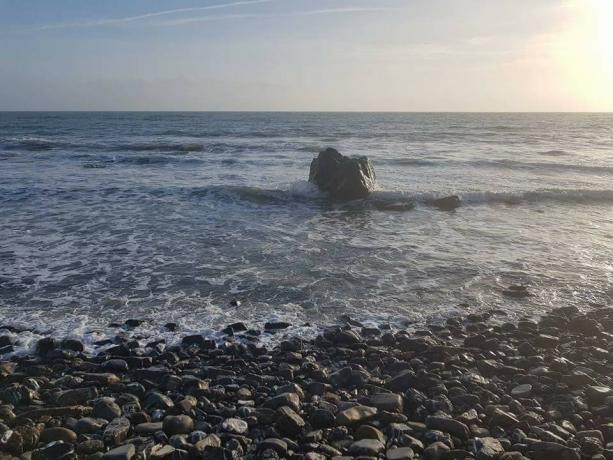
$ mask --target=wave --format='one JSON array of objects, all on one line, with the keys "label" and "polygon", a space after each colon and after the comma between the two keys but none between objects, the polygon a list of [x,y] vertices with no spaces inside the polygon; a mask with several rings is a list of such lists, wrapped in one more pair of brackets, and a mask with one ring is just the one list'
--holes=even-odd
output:
[{"label": "wave", "polygon": [[[586,205],[603,204],[613,204],[613,189],[544,189],[517,191],[466,191],[428,192],[392,191],[378,190],[372,193],[368,198],[341,203],[328,201],[326,194],[319,191],[317,187],[307,181],[298,181],[285,188],[265,188],[254,186],[224,185],[215,185],[199,187],[175,187],[171,186],[126,188],[120,187],[95,188],[85,187],[60,188],[56,189],[29,187],[6,189],[0,188],[0,201],[27,200],[41,195],[78,199],[84,194],[94,193],[102,196],[109,197],[119,194],[125,199],[131,196],[154,195],[158,197],[174,197],[178,200],[197,198],[210,198],[222,201],[245,202],[268,205],[291,205],[297,203],[329,207],[337,209],[373,209],[393,211],[405,211],[421,206],[433,206],[435,200],[456,194],[461,200],[461,206],[543,204],[582,204]],[[92,164],[86,167],[105,167]]]},{"label": "wave", "polygon": [[592,204],[613,203],[613,190],[571,189],[544,189],[540,190],[506,192],[498,191],[486,191],[452,192],[448,194],[432,193],[410,193],[399,191],[378,191],[373,193],[369,199],[380,206],[391,205],[412,204],[417,205],[421,204],[430,205],[436,200],[445,196],[456,195],[460,197],[463,206],[470,205],[504,204],[511,205],[548,203],[569,204]]},{"label": "wave", "polygon": [[553,157],[562,156],[572,156],[572,154],[563,150],[547,150],[549,151],[545,151],[539,152],[539,153],[544,156],[555,156]]},{"label": "wave", "polygon": [[70,144],[45,138],[25,136],[25,137],[10,138],[2,141],[2,148],[5,150],[14,150],[39,151],[45,151],[63,147],[70,145]]},{"label": "wave", "polygon": [[136,143],[118,144],[106,147],[106,150],[126,150],[140,152],[152,151],[165,152],[172,151],[188,153],[189,152],[200,152],[204,151],[204,145],[199,143],[174,143],[152,142],[150,143]]},{"label": "wave", "polygon": [[607,166],[565,163],[549,162],[540,162],[520,161],[508,159],[486,160],[440,160],[413,158],[399,158],[379,160],[375,159],[375,163],[380,163],[390,165],[410,166],[421,167],[449,166],[453,167],[488,168],[504,169],[528,171],[536,173],[545,173],[554,171],[587,174],[606,175],[613,174],[613,166]]},{"label": "wave", "polygon": [[394,159],[384,160],[385,163],[395,165],[418,166],[437,166],[445,163],[433,160],[414,158],[398,158]]}]

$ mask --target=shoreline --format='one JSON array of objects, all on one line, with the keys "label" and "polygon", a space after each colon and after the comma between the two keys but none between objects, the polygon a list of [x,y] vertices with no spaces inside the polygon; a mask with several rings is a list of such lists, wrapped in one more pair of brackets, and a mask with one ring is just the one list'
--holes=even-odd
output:
[{"label": "shoreline", "polygon": [[[129,337],[118,336],[105,350],[86,355],[79,340],[44,338],[37,343],[37,354],[17,356],[0,363],[0,458],[185,459],[283,458],[316,460],[353,458],[519,460],[523,458],[547,460],[613,459],[613,371],[609,351],[613,346],[613,309],[599,308],[583,314],[573,307],[562,307],[537,318],[504,323],[490,313],[448,318],[445,325],[430,325],[411,332],[365,327],[347,317],[309,341],[290,335],[271,348],[239,337],[258,337],[263,331],[250,331],[239,322],[224,329],[227,338],[216,342],[201,335],[184,336],[181,343],[167,346],[162,339],[151,338],[145,348]],[[268,330],[284,331],[289,323],[268,324]]]}]

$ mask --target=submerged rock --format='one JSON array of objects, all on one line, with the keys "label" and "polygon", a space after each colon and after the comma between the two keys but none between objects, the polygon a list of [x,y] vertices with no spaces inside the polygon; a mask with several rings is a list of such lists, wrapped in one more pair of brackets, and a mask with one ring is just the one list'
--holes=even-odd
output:
[{"label": "submerged rock", "polygon": [[349,200],[366,198],[375,188],[375,174],[372,162],[366,157],[351,158],[344,156],[331,147],[319,153],[320,154],[312,162],[310,167],[309,182],[316,184],[321,191],[328,193],[333,200],[347,201]]},{"label": "submerged rock", "polygon": [[461,203],[460,197],[456,195],[452,195],[454,196],[449,196],[433,200],[432,205],[440,210],[445,211],[450,211],[460,207]]}]

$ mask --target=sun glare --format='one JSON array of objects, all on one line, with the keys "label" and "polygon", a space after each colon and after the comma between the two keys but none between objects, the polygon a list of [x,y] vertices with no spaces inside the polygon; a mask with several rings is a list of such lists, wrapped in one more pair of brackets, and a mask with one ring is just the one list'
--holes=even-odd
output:
[{"label": "sun glare", "polygon": [[613,0],[592,0],[592,4],[594,17],[594,24],[596,28],[595,33],[597,42],[597,53],[603,70],[609,74],[613,74]]}]

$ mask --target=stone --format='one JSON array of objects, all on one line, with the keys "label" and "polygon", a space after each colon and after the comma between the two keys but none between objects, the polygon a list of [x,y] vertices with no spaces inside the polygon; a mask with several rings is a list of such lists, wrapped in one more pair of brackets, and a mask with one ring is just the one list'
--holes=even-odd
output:
[{"label": "stone", "polygon": [[298,394],[294,393],[284,393],[269,399],[264,402],[263,407],[275,410],[283,406],[287,406],[296,411],[300,410],[300,398]]},{"label": "stone", "polygon": [[222,424],[222,430],[226,432],[239,435],[245,435],[248,431],[248,424],[244,421],[240,419],[236,418],[227,418]]},{"label": "stone", "polygon": [[194,430],[194,423],[191,417],[184,415],[179,415],[177,416],[166,416],[163,421],[163,425],[162,428],[165,433],[170,436],[178,434],[187,434]]},{"label": "stone", "polygon": [[309,419],[311,425],[316,429],[324,428],[328,428],[334,426],[336,418],[332,412],[328,410],[319,408],[314,411]]},{"label": "stone", "polygon": [[444,197],[442,198],[436,199],[431,202],[433,206],[443,211],[451,211],[456,209],[461,206],[461,201],[460,197],[456,195]]},{"label": "stone", "polygon": [[134,432],[138,434],[152,434],[159,431],[163,431],[163,422],[146,422],[138,424],[134,428]]},{"label": "stone", "polygon": [[268,438],[261,441],[258,445],[258,451],[261,452],[268,449],[275,451],[278,455],[282,457],[286,457],[288,452],[288,447],[287,442],[281,439],[275,438]]},{"label": "stone", "polygon": [[276,417],[277,419],[277,426],[280,432],[288,436],[295,436],[302,431],[306,424],[302,417],[289,407],[283,406],[278,409]]},{"label": "stone", "polygon": [[590,401],[599,403],[603,401],[607,396],[612,396],[613,392],[609,386],[603,386],[593,385],[586,387],[585,391],[587,396]]},{"label": "stone", "polygon": [[97,418],[101,418],[109,421],[121,416],[121,408],[115,402],[112,398],[105,397],[97,400],[94,405],[92,415]]},{"label": "stone", "polygon": [[127,439],[128,434],[130,429],[130,422],[126,417],[121,417],[113,420],[108,424],[104,430],[103,435],[104,442],[110,445],[118,445]]},{"label": "stone", "polygon": [[76,458],[74,446],[71,444],[59,441],[52,442],[32,452],[31,456],[32,460],[72,460]]},{"label": "stone", "polygon": [[46,429],[41,432],[40,437],[40,442],[47,443],[57,441],[62,441],[68,443],[72,443],[76,442],[77,438],[77,434],[73,431],[69,429],[61,427],[52,427]]},{"label": "stone", "polygon": [[98,396],[98,392],[96,387],[85,387],[81,388],[77,388],[63,391],[57,395],[56,400],[59,405],[66,406],[81,404],[85,403],[90,400],[94,399]]},{"label": "stone", "polygon": [[80,419],[74,424],[73,428],[76,433],[81,434],[88,434],[96,432],[102,429],[106,422],[101,421],[97,419],[89,417],[85,417]]},{"label": "stone", "polygon": [[174,407],[174,403],[169,397],[162,394],[158,392],[151,392],[146,396],[144,403],[144,409],[149,411],[157,409],[167,410]]},{"label": "stone", "polygon": [[349,447],[349,451],[351,455],[356,456],[376,456],[385,450],[385,447],[383,443],[377,440],[373,439],[362,439],[355,442]]},{"label": "stone", "polygon": [[332,148],[327,148],[318,155],[311,163],[309,177],[309,182],[315,184],[323,192],[327,193],[331,199],[343,201],[366,198],[375,188],[376,178],[372,162],[365,157],[351,158],[344,156]]},{"label": "stone", "polygon": [[403,392],[407,390],[415,380],[415,373],[411,370],[405,370],[400,372],[390,379],[385,385],[388,389],[392,391]]},{"label": "stone", "polygon": [[218,435],[213,434],[209,434],[204,438],[196,442],[191,450],[195,453],[195,456],[201,457],[205,451],[207,447],[221,447],[221,440]]},{"label": "stone", "polygon": [[190,335],[182,338],[182,344],[185,346],[196,346],[202,349],[215,349],[216,346],[214,341],[206,339],[203,335]]},{"label": "stone", "polygon": [[377,408],[379,411],[398,412],[403,412],[404,406],[402,396],[394,393],[381,393],[370,396],[366,405]]},{"label": "stone", "polygon": [[127,444],[115,448],[107,452],[102,456],[103,460],[131,460],[134,456],[136,452],[134,444]]},{"label": "stone", "polygon": [[84,347],[82,342],[76,339],[73,339],[67,338],[63,340],[62,341],[60,345],[62,349],[74,351],[76,352],[80,352],[84,351]]},{"label": "stone", "polygon": [[361,425],[355,430],[354,437],[356,440],[365,439],[375,439],[385,444],[385,435],[381,431],[374,427],[369,425]]},{"label": "stone", "polygon": [[503,295],[513,298],[519,299],[531,296],[531,295],[526,286],[520,285],[511,285],[506,289],[502,291]]},{"label": "stone", "polygon": [[336,417],[336,424],[340,426],[349,426],[363,423],[371,419],[377,415],[378,411],[376,408],[362,405],[358,405],[344,410],[338,413]]},{"label": "stone", "polygon": [[450,418],[438,416],[428,416],[426,419],[426,425],[428,429],[439,430],[453,435],[463,440],[467,440],[470,436],[470,430],[464,423]]},{"label": "stone", "polygon": [[519,424],[519,420],[512,414],[508,412],[502,410],[497,407],[493,412],[490,418],[490,425],[498,425],[504,428],[512,428]]},{"label": "stone", "polygon": [[174,454],[176,450],[173,446],[167,445],[163,445],[159,444],[152,447],[150,454],[148,458],[151,460],[172,460]]},{"label": "stone", "polygon": [[585,317],[579,317],[572,319],[568,325],[568,331],[589,336],[594,336],[602,332],[603,328],[599,322],[594,319]]},{"label": "stone", "polygon": [[51,351],[57,348],[58,344],[57,344],[56,340],[50,337],[46,337],[39,340],[36,345],[36,351],[39,356],[44,356]]},{"label": "stone", "polygon": [[503,446],[496,438],[488,437],[483,437],[479,439],[480,445],[479,449],[476,455],[477,460],[495,460],[504,450]]},{"label": "stone", "polygon": [[452,449],[442,442],[438,441],[431,444],[424,449],[423,454],[423,458],[426,460],[441,460],[446,458],[447,453]]},{"label": "stone", "polygon": [[524,398],[529,396],[532,391],[532,385],[530,384],[524,384],[514,387],[511,391],[511,395],[515,397],[517,397]]},{"label": "stone", "polygon": [[105,446],[103,441],[98,439],[89,439],[79,443],[76,448],[78,454],[83,455],[81,456],[93,454],[97,452],[101,452],[105,450]]},{"label": "stone", "polygon": [[393,448],[387,450],[386,455],[387,460],[412,460],[415,456],[413,449],[409,447],[401,447],[399,448]]}]

